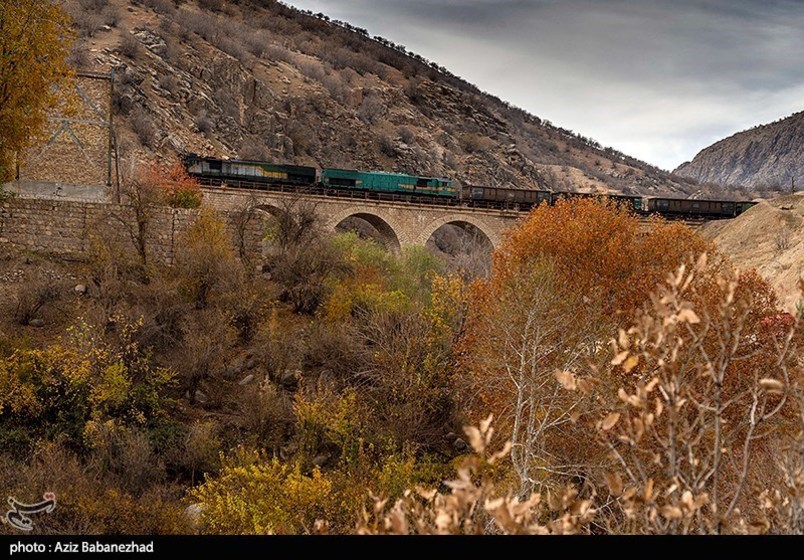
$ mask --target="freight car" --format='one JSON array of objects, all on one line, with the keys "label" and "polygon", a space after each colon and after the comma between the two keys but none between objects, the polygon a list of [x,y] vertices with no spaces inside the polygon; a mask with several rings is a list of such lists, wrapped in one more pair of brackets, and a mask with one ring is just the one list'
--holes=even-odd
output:
[{"label": "freight car", "polygon": [[317,168],[300,166],[267,163],[263,162],[240,160],[225,160],[214,158],[207,158],[190,154],[183,157],[184,163],[189,175],[207,182],[234,181],[281,185],[296,185],[300,186],[315,185],[317,178]]},{"label": "freight car", "polygon": [[404,174],[381,172],[365,172],[350,170],[326,168],[321,171],[320,181],[323,187],[331,189],[348,189],[396,194],[456,198],[456,192],[450,179],[413,176]]},{"label": "freight car", "polygon": [[738,216],[752,207],[758,203],[755,201],[738,201],[736,204],[736,214]]},{"label": "freight car", "polygon": [[461,198],[463,202],[473,206],[494,206],[515,207],[524,210],[537,206],[544,202],[551,204],[551,191],[518,189],[466,185],[461,190]]},{"label": "freight car", "polygon": [[584,193],[564,191],[552,193],[551,205],[561,198],[599,198],[610,199],[620,204],[624,205],[636,213],[643,214],[647,212],[647,205],[644,197],[640,196],[617,194],[601,193]]},{"label": "freight car", "polygon": [[649,198],[648,203],[648,209],[650,213],[656,213],[669,217],[676,217],[725,218],[731,218],[735,217],[756,203],[748,201],[725,201],[690,199],[660,198]]}]

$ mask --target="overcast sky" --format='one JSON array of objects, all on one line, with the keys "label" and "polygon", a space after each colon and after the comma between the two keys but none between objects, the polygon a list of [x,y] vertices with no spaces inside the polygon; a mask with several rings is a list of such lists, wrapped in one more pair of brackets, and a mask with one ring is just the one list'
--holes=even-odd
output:
[{"label": "overcast sky", "polygon": [[672,169],[715,141],[739,131],[804,110],[804,0],[289,0],[290,4],[364,27],[373,35],[382,35],[444,66],[477,86],[560,126],[568,128],[665,169]]}]

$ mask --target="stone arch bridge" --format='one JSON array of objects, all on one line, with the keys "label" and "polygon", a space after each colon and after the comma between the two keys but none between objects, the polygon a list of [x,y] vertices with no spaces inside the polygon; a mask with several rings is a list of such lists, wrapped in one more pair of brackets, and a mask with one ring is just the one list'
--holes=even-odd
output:
[{"label": "stone arch bridge", "polygon": [[322,221],[325,228],[332,231],[349,218],[360,218],[371,224],[381,237],[380,241],[393,250],[412,245],[424,245],[438,229],[447,224],[452,224],[472,233],[481,235],[495,248],[501,243],[503,232],[526,214],[518,211],[446,205],[394,202],[357,198],[269,191],[258,191],[220,187],[206,187],[202,189],[205,203],[223,212],[233,213],[250,207],[270,213],[281,212],[300,204],[311,206]]}]

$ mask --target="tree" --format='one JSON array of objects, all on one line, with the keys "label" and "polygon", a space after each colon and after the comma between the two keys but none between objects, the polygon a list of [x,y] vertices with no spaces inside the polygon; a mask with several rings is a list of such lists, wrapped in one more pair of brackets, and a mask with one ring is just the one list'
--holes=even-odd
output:
[{"label": "tree", "polygon": [[168,206],[175,208],[198,208],[201,204],[201,195],[200,186],[196,179],[190,176],[184,166],[178,160],[174,160],[164,167],[154,167],[150,168],[151,180],[157,187],[163,191],[165,202]]},{"label": "tree", "polygon": [[66,61],[72,40],[69,19],[58,3],[40,0],[8,0],[0,3],[0,183],[13,177],[12,169],[15,155],[30,147],[42,130],[48,110],[54,107],[59,99],[57,86],[62,87],[69,83],[72,73]]},{"label": "tree", "polygon": [[230,319],[224,310],[209,308],[200,313],[188,314],[182,325],[182,346],[184,357],[177,369],[183,374],[182,379],[189,395],[190,402],[195,404],[199,395],[199,388],[203,382],[204,390],[213,405],[219,405],[222,397],[219,387],[220,375],[224,370],[225,352],[232,342],[233,330],[230,324]]},{"label": "tree", "polygon": [[272,220],[264,239],[269,244],[268,255],[264,268],[281,288],[280,300],[291,303],[295,312],[313,313],[325,299],[328,291],[328,280],[342,265],[330,238],[322,232],[314,206],[300,203],[296,199],[288,202],[272,216]]},{"label": "tree", "polygon": [[545,258],[551,261],[562,293],[585,297],[594,308],[605,314],[628,313],[640,308],[649,292],[690,255],[695,256],[712,249],[712,245],[696,232],[682,224],[655,219],[645,225],[624,207],[612,201],[590,199],[559,200],[554,207],[543,205],[532,212],[523,224],[510,233],[495,257],[492,287],[504,284],[524,265],[535,259]]},{"label": "tree", "polygon": [[[475,300],[475,306],[484,311],[471,314],[468,331],[463,341],[467,351],[463,363],[471,372],[472,393],[479,392],[481,403],[469,403],[473,408],[488,409],[501,416],[500,426],[511,440],[512,467],[519,481],[517,494],[524,499],[554,477],[576,477],[591,461],[595,451],[587,442],[587,435],[576,423],[581,411],[587,412],[590,403],[584,402],[584,391],[570,392],[562,388],[562,383],[578,384],[575,373],[597,357],[601,348],[597,341],[608,337],[608,322],[577,312],[584,304],[580,298],[562,295],[554,268],[549,261],[539,260],[522,269],[491,296]],[[562,378],[556,378],[556,371],[561,371]]]},{"label": "tree", "polygon": [[150,231],[150,226],[154,216],[155,208],[161,204],[163,199],[162,194],[157,187],[151,170],[138,169],[129,180],[124,182],[123,187],[124,201],[133,212],[133,221],[125,214],[114,216],[126,229],[136,250],[142,269],[142,277],[145,282],[149,281],[148,264],[148,253],[147,248]]},{"label": "tree", "polygon": [[231,240],[231,237],[224,224],[211,210],[205,208],[201,210],[195,222],[188,231],[177,259],[179,275],[186,285],[186,290],[198,309],[202,309],[206,307],[211,296],[217,292],[221,292],[239,285],[241,272]]},{"label": "tree", "polygon": [[167,166],[152,164],[148,166],[136,168],[130,179],[124,182],[123,189],[124,201],[133,212],[133,222],[127,215],[115,216],[127,230],[137,252],[143,271],[143,278],[148,280],[148,254],[147,247],[150,234],[150,226],[154,216],[155,209],[160,206],[167,206],[183,208],[198,208],[201,203],[200,188],[196,180],[189,176],[180,162],[175,161]]},{"label": "tree", "polygon": [[243,263],[246,272],[250,277],[254,272],[256,264],[255,257],[251,255],[248,246],[248,234],[249,226],[255,218],[257,213],[258,200],[255,195],[251,195],[247,201],[246,206],[232,216],[231,223],[234,230],[234,239],[240,261]]},{"label": "tree", "polygon": [[553,484],[565,477],[586,477],[603,458],[599,449],[587,444],[588,434],[578,423],[583,414],[593,414],[601,403],[587,402],[586,391],[566,392],[561,386],[590,388],[579,374],[589,362],[597,364],[603,359],[604,341],[647,302],[651,290],[690,255],[706,250],[708,243],[687,227],[656,220],[644,233],[638,218],[617,204],[590,199],[561,200],[555,207],[541,206],[509,234],[495,257],[492,277],[474,285],[466,331],[461,342],[462,366],[469,375],[467,393],[474,401],[466,404],[478,414],[496,413],[500,427],[512,441],[512,457],[522,499],[543,483]]},{"label": "tree", "polygon": [[448,372],[451,356],[448,344],[444,344],[440,332],[435,332],[431,317],[414,307],[393,311],[374,311],[361,318],[358,335],[368,350],[363,369],[356,377],[363,386],[361,396],[371,408],[375,433],[388,436],[400,449],[407,445],[425,449],[434,448],[443,437],[453,413],[453,396]]}]

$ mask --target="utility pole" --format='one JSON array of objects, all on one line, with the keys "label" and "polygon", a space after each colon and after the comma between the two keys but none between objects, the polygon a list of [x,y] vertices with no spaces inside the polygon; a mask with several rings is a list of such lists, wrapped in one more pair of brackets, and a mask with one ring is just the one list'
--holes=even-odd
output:
[{"label": "utility pole", "polygon": [[106,173],[106,185],[109,189],[112,185],[112,154],[114,134],[113,131],[113,123],[114,109],[113,105],[114,89],[114,68],[111,68],[109,75],[109,103],[108,126],[107,166]]}]

